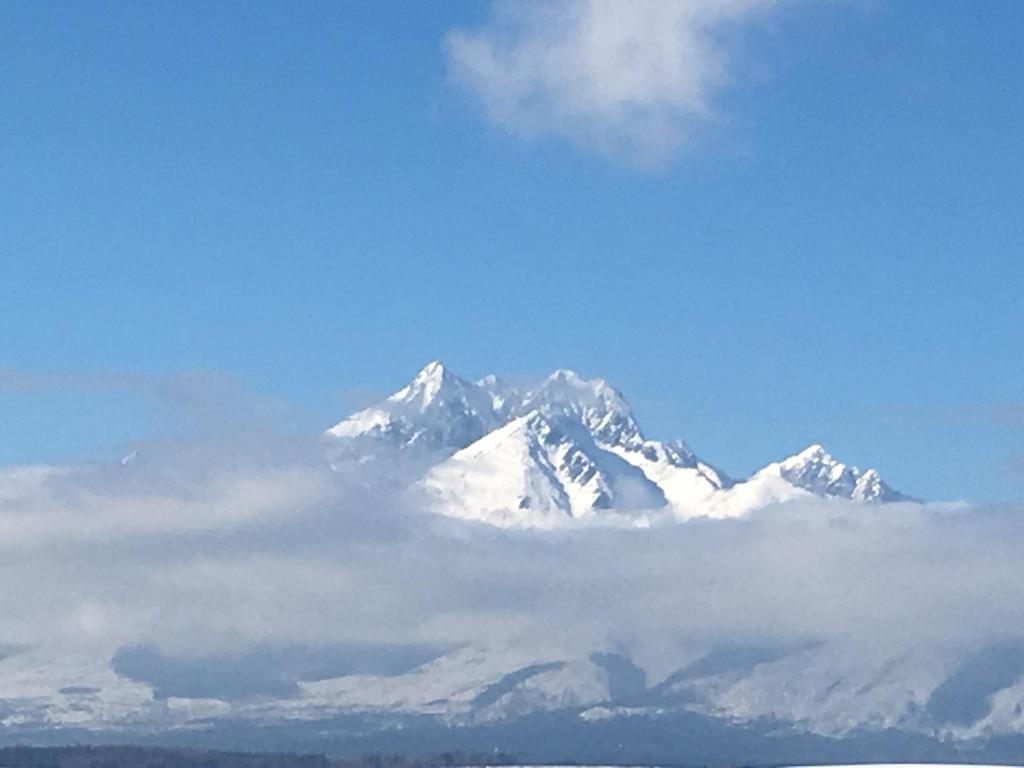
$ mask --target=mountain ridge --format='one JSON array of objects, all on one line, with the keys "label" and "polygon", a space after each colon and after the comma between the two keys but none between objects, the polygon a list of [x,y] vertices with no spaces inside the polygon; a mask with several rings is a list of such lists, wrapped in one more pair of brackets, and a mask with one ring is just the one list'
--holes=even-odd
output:
[{"label": "mountain ridge", "polygon": [[514,387],[493,374],[474,381],[462,378],[437,360],[427,364],[409,383],[378,404],[343,419],[324,433],[333,446],[349,444],[351,454],[363,460],[374,447],[386,446],[392,456],[414,457],[419,463],[409,486],[421,492],[431,512],[511,527],[551,527],[583,520],[648,525],[652,517],[683,520],[700,517],[738,517],[771,504],[809,496],[877,503],[915,500],[889,486],[875,469],[863,469],[836,460],[819,443],[766,466],[746,478],[734,479],[697,455],[683,440],[661,441],[646,438],[625,396],[602,378],[586,378],[569,369],[558,369],[532,387]]}]

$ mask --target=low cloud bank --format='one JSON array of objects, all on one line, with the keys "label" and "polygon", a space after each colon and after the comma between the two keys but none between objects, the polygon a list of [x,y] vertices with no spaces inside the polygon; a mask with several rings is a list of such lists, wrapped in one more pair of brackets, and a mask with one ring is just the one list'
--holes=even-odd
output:
[{"label": "low cloud bank", "polygon": [[[318,671],[385,669],[422,651],[473,645],[530,647],[538,658],[613,651],[634,658],[655,678],[678,667],[685,647],[723,645],[775,645],[840,640],[878,646],[982,648],[1023,635],[1024,510],[1018,505],[989,506],[900,504],[882,505],[811,501],[768,508],[742,520],[699,520],[640,530],[592,528],[552,532],[500,530],[429,515],[406,505],[396,493],[373,491],[353,477],[331,471],[321,462],[315,442],[292,441],[286,449],[237,451],[200,443],[149,452],[124,465],[17,469],[0,472],[0,613],[0,644],[10,649],[65,649],[143,667],[156,654],[188,669],[188,659],[231,658],[241,678],[283,649],[310,649],[308,662]],[[295,680],[273,673],[249,685],[287,687]]]}]

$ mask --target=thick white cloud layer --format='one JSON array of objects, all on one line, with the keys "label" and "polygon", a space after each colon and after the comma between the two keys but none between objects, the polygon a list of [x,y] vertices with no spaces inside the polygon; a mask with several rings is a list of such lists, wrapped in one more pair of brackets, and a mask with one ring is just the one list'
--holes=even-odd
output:
[{"label": "thick white cloud layer", "polygon": [[585,653],[606,649],[624,650],[656,668],[677,663],[674,649],[693,643],[798,641],[844,639],[911,647],[939,643],[973,646],[1024,632],[1020,563],[1024,554],[1022,509],[810,502],[768,509],[745,520],[688,522],[646,530],[596,528],[559,532],[507,531],[438,518],[360,489],[351,479],[331,473],[302,451],[254,458],[194,448],[145,454],[127,466],[9,470],[0,475],[0,613],[0,644],[17,647],[58,646],[107,654],[122,646],[145,645],[178,655],[207,655],[281,643],[520,643],[551,653]]},{"label": "thick white cloud layer", "polygon": [[730,81],[730,31],[776,4],[773,0],[560,0],[548,1],[497,2],[489,20],[482,28],[451,31],[446,41],[452,76],[479,99],[490,121],[514,133],[528,137],[554,136],[619,160],[646,165],[663,163],[683,147],[699,127],[715,116],[715,97]]}]

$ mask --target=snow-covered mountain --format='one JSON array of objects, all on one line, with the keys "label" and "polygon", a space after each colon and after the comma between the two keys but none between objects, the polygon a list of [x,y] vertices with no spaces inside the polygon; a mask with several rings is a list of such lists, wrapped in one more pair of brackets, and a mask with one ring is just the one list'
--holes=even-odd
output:
[{"label": "snow-covered mountain", "polygon": [[569,417],[533,410],[485,436],[430,470],[422,484],[429,493],[434,508],[449,515],[480,520],[498,525],[555,526],[569,519],[576,520],[620,510],[623,514],[665,506],[666,500],[663,491],[641,471],[615,453],[600,446],[581,423]]},{"label": "snow-covered mountain", "polygon": [[818,497],[877,503],[915,500],[889,487],[874,469],[862,470],[835,460],[821,445],[813,445],[796,454],[779,462],[771,463],[748,478],[708,498],[700,509],[702,514],[709,517],[736,517],[748,511],[774,504],[802,498]]},{"label": "snow-covered mountain", "polygon": [[906,496],[890,488],[881,478],[876,470],[870,469],[863,472],[856,467],[844,464],[836,460],[820,445],[812,445],[800,453],[781,462],[771,464],[758,472],[759,476],[776,476],[795,486],[816,495],[860,501],[895,501],[908,500]]},{"label": "snow-covered mountain", "polygon": [[736,481],[702,459],[680,440],[665,442],[646,439],[624,395],[602,379],[586,379],[569,370],[558,370],[535,386],[519,388],[491,374],[475,382],[461,378],[436,361],[427,365],[411,382],[378,405],[357,412],[325,432],[335,460],[365,463],[374,456],[388,455],[387,467],[397,476],[404,465],[416,468],[404,478],[430,509],[443,514],[505,526],[552,527],[585,519],[644,525],[653,518],[736,517],[773,503],[808,496],[875,502],[903,501],[909,498],[889,487],[874,469],[863,471],[835,460],[819,444],[764,468],[745,480]]},{"label": "snow-covered mountain", "polygon": [[453,451],[468,445],[502,424],[505,419],[501,406],[502,398],[497,380],[493,378],[477,383],[468,382],[453,374],[439,362],[432,362],[422,369],[410,383],[377,405],[355,413],[327,430],[327,436],[337,439],[355,439],[363,442],[378,441],[397,448],[416,451]]}]

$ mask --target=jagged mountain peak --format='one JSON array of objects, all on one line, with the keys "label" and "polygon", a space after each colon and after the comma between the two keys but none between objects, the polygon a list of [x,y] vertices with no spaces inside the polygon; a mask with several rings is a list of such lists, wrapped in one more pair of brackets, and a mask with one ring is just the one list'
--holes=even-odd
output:
[{"label": "jagged mountain peak", "polygon": [[586,379],[570,369],[560,369],[549,375],[542,383],[526,394],[518,412],[525,413],[535,409],[550,413],[560,413],[577,419],[590,431],[597,441],[611,445],[624,445],[642,442],[643,436],[627,401],[621,393],[602,378]]},{"label": "jagged mountain peak", "polygon": [[820,444],[812,444],[803,450],[781,461],[769,465],[756,474],[755,478],[762,475],[779,476],[796,487],[817,495],[863,501],[895,501],[909,498],[887,486],[875,469],[861,470],[857,467],[839,461]]},{"label": "jagged mountain peak", "polygon": [[426,409],[432,401],[444,394],[446,389],[465,390],[473,386],[453,373],[440,362],[435,360],[429,363],[418,372],[411,382],[388,398],[388,402],[416,404],[421,410]]},{"label": "jagged mountain peak", "polygon": [[563,383],[579,390],[588,390],[594,393],[611,388],[603,378],[586,378],[573,369],[565,368],[553,370],[545,379],[545,383]]},{"label": "jagged mountain peak", "polygon": [[341,439],[378,440],[397,448],[414,448],[429,451],[452,451],[468,445],[504,422],[503,414],[496,412],[491,394],[486,388],[457,376],[437,360],[429,363],[405,386],[375,406],[356,413],[327,430],[328,437]]},{"label": "jagged mountain peak", "polygon": [[825,449],[823,445],[815,443],[810,445],[806,448],[784,460],[782,463],[796,465],[814,462],[825,463],[833,463],[834,460],[831,454]]},{"label": "jagged mountain peak", "polygon": [[448,368],[444,365],[442,361],[436,359],[427,363],[414,378],[414,380],[424,380],[435,379],[445,375],[453,375]]},{"label": "jagged mountain peak", "polygon": [[850,466],[838,460],[820,444],[813,444],[799,452],[769,466],[777,466],[783,475],[794,476],[816,477],[824,479],[837,480],[851,472],[860,475],[860,470],[854,466]]},{"label": "jagged mountain peak", "polygon": [[549,375],[533,392],[534,396],[544,395],[548,400],[569,402],[589,407],[601,407],[611,410],[629,411],[631,410],[624,396],[602,378],[586,378],[571,369],[558,369]]}]

